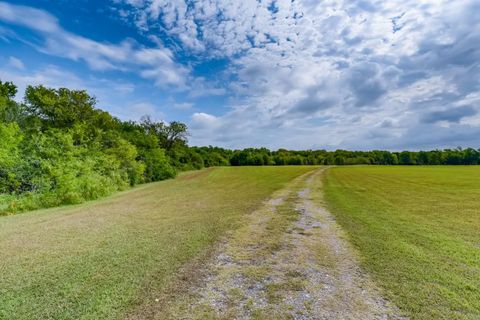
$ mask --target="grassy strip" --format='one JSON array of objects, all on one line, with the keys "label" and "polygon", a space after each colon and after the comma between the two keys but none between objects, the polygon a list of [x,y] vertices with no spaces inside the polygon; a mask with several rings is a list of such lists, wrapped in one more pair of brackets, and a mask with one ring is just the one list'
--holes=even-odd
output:
[{"label": "grassy strip", "polygon": [[308,167],[242,167],[238,168],[220,168],[187,173],[174,180],[146,185],[114,196],[107,199],[76,206],[37,211],[0,219],[0,319],[116,319],[137,305],[142,304],[145,292],[159,290],[165,287],[183,264],[205,250],[228,230],[236,228],[243,215],[254,210],[269,195],[296,177],[312,169]]},{"label": "grassy strip", "polygon": [[330,170],[325,179],[325,197],[329,207],[362,255],[363,264],[385,290],[387,296],[414,319],[480,319],[480,186],[480,167],[338,167]]}]

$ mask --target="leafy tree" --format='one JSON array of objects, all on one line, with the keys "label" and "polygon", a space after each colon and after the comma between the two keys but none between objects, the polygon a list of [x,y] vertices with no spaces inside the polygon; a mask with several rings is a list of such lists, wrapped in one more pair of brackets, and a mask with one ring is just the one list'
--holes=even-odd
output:
[{"label": "leafy tree", "polygon": [[23,139],[23,135],[21,133],[17,124],[13,123],[8,124],[0,123],[0,193],[3,193],[15,191],[18,187],[18,183],[17,176],[14,171],[15,166],[18,165],[21,160],[20,153],[20,145]]},{"label": "leafy tree", "polygon": [[0,123],[5,123],[14,122],[19,120],[19,107],[17,103],[13,100],[17,92],[17,88],[13,83],[9,82],[2,82],[0,79]]},{"label": "leafy tree", "polygon": [[168,151],[172,150],[176,145],[185,146],[187,142],[187,138],[189,134],[187,126],[183,123],[174,121],[169,124],[162,122],[154,122],[151,118],[147,116],[142,119],[142,124],[147,131],[148,132],[157,136],[160,146]]},{"label": "leafy tree", "polygon": [[412,165],[417,164],[416,159],[416,157],[414,153],[408,151],[404,151],[399,154],[399,164],[406,165]]},{"label": "leafy tree", "polygon": [[69,90],[65,88],[55,89],[47,88],[41,85],[36,87],[30,86],[27,87],[25,95],[25,102],[27,107],[27,111],[33,116],[39,118],[44,122],[46,127],[54,127],[61,128],[72,127],[75,123],[82,122],[91,122],[96,115],[96,111],[94,107],[96,102],[95,98],[91,97],[84,91]]}]

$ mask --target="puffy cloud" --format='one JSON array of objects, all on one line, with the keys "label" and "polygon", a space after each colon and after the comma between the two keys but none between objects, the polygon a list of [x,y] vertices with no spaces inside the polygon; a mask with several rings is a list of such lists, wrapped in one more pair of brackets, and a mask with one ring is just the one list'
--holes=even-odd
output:
[{"label": "puffy cloud", "polygon": [[218,123],[218,119],[216,116],[209,114],[201,112],[197,113],[192,114],[192,120],[193,128],[198,129],[209,129],[216,126]]},{"label": "puffy cloud", "polygon": [[[373,1],[367,6],[360,3],[342,2],[303,2],[295,8],[291,3],[278,2],[279,11],[272,15],[270,28],[268,34],[277,42],[257,46],[255,42],[238,58],[233,59],[232,72],[236,75],[238,83],[233,86],[244,99],[242,103],[251,106],[251,117],[258,120],[250,123],[254,134],[243,137],[243,144],[261,135],[277,132],[276,139],[282,139],[281,143],[266,139],[264,144],[301,148],[328,146],[358,148],[383,148],[421,147],[420,141],[426,147],[452,146],[452,143],[480,143],[476,136],[479,124],[476,108],[460,104],[467,97],[478,97],[480,90],[479,62],[480,42],[480,21],[475,19],[478,5],[475,1],[444,2],[440,1],[422,2],[407,1],[402,3]],[[283,31],[277,20],[280,12],[289,28]],[[462,125],[445,127],[434,124],[441,122],[462,122]],[[236,121],[235,112],[230,112],[224,121]],[[265,123],[272,125],[272,129],[265,129]],[[226,142],[234,145],[239,142]]]},{"label": "puffy cloud", "polygon": [[[415,1],[395,2],[303,1],[275,1],[275,10],[269,10],[266,2],[214,2],[214,11],[208,17],[220,15],[223,19],[200,20],[198,27],[204,36],[200,40],[213,47],[210,52],[231,58],[230,71],[234,80],[228,88],[237,98],[232,105],[232,110],[218,119],[226,126],[216,126],[208,136],[227,146],[246,145],[250,142],[294,148],[308,148],[314,146],[329,146],[359,148],[397,148],[410,144],[417,147],[420,140],[427,146],[445,146],[464,137],[465,143],[480,142],[476,135],[479,122],[475,106],[480,101],[461,106],[466,97],[477,97],[480,92],[479,60],[480,46],[480,21],[475,17],[479,5],[474,1],[428,1],[420,3]],[[444,122],[455,123],[461,122],[458,126],[441,126]],[[192,7],[190,15],[196,16],[196,9]],[[411,132],[426,138],[411,137]],[[435,139],[434,132],[439,132],[440,139]]]}]

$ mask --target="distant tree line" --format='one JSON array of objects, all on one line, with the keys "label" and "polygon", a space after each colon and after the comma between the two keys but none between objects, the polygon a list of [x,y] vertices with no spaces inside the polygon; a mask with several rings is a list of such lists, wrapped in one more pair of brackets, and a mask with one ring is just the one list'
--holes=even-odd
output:
[{"label": "distant tree line", "polygon": [[231,150],[215,147],[191,147],[187,145],[188,127],[180,122],[156,122],[147,116],[138,122],[120,120],[96,107],[96,100],[85,91],[62,88],[53,89],[42,86],[28,86],[22,103],[14,101],[18,89],[13,83],[0,81],[0,214],[10,213],[38,208],[77,203],[101,197],[137,184],[157,181],[173,177],[180,171],[216,166],[307,165],[349,165],[366,164],[389,165],[475,165],[480,163],[480,151],[475,149],[454,149],[413,152],[322,150],[295,151],[285,150],[271,151],[265,148]]},{"label": "distant tree line", "polygon": [[226,152],[226,157],[230,157],[229,163],[234,166],[253,165],[476,165],[480,164],[480,150],[471,148],[462,149],[462,148],[439,150],[414,152],[410,151],[394,152],[378,150],[370,151],[356,151],[338,150],[334,151],[318,150],[294,151],[282,149],[275,151],[270,151],[264,148],[258,149],[246,149]]}]

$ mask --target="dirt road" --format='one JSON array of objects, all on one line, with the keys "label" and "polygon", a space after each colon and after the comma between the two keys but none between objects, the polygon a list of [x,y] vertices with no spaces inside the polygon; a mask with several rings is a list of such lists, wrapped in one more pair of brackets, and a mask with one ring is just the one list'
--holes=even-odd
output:
[{"label": "dirt road", "polygon": [[277,193],[261,208],[248,216],[244,224],[220,244],[210,259],[199,270],[190,270],[189,274],[198,276],[195,282],[184,279],[186,289],[175,297],[157,313],[151,313],[153,318],[198,319],[403,319],[397,308],[383,298],[380,291],[359,266],[357,255],[333,217],[324,207],[322,200],[322,175],[326,169],[322,168],[302,176]]}]

